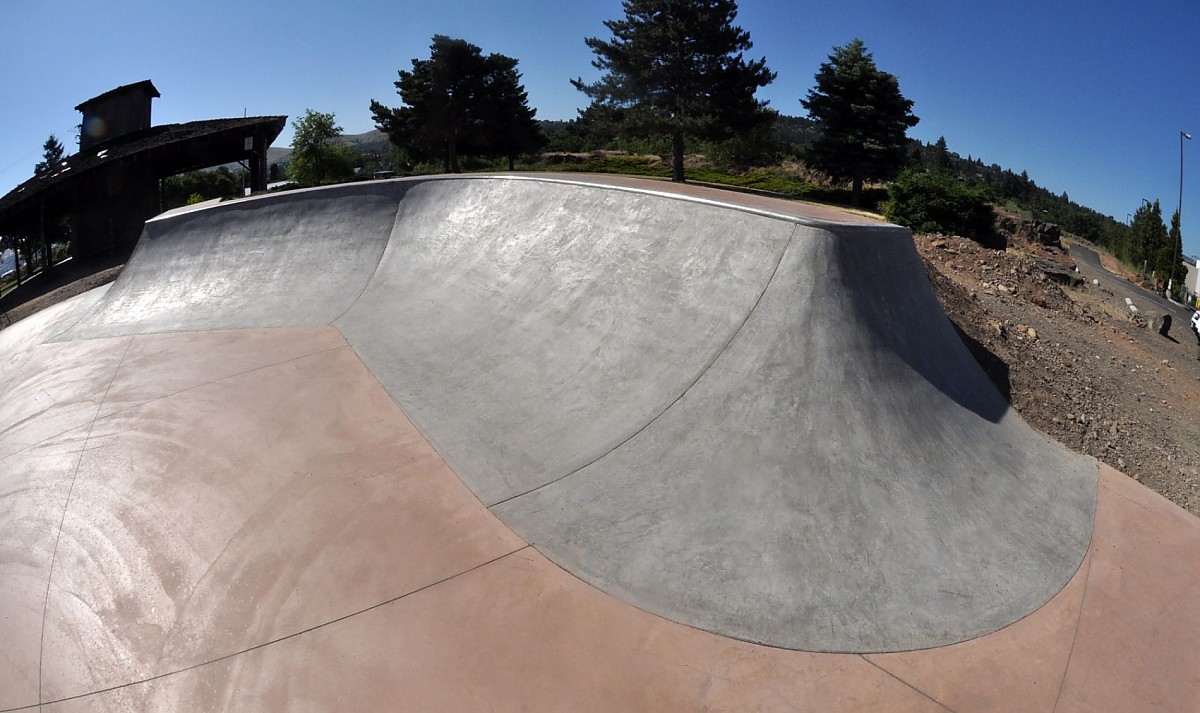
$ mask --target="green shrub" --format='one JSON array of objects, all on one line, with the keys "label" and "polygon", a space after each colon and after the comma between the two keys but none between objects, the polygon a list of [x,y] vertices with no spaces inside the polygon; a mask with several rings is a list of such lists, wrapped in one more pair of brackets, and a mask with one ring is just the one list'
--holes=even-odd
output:
[{"label": "green shrub", "polygon": [[970,238],[983,242],[989,239],[993,230],[994,212],[984,192],[960,182],[953,175],[906,170],[889,186],[885,215],[888,220],[906,226],[919,233],[948,233]]},{"label": "green shrub", "polygon": [[585,157],[576,155],[558,155],[550,157],[544,164],[549,170],[572,172],[607,173],[659,177],[668,177],[672,174],[670,167],[648,156],[607,154],[596,152]]}]

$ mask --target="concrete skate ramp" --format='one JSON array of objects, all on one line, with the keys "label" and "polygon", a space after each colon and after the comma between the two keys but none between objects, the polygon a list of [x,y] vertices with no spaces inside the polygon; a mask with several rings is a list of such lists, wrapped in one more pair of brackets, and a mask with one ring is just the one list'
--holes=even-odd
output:
[{"label": "concrete skate ramp", "polygon": [[406,184],[393,182],[338,186],[317,191],[297,191],[166,216],[148,222],[129,265],[101,304],[58,338],[66,340],[143,333],[329,323],[347,309],[366,285],[391,234],[398,201]]},{"label": "concrete skate ramp", "polygon": [[148,230],[120,282],[65,338],[159,331],[333,323],[465,484],[515,531],[579,578],[649,611],[728,636],[804,650],[872,652],[914,649],[961,641],[1009,624],[1043,605],[1072,577],[1089,543],[1096,496],[1096,463],[1070,453],[1027,427],[987,382],[936,303],[906,230],[892,226],[833,223],[734,208],[657,192],[545,179],[472,178],[388,182],[281,196],[164,219]]},{"label": "concrete skate ramp", "polygon": [[723,208],[589,186],[511,180],[426,182],[410,190],[401,206],[395,234],[368,289],[337,326],[456,471],[488,506],[533,490],[587,465],[629,438],[679,398],[727,346],[767,286],[796,224]]},{"label": "concrete skate ramp", "polygon": [[791,243],[768,290],[742,330],[712,367],[664,414],[612,452],[576,472],[492,510],[566,569],[648,610],[703,628],[773,645],[810,650],[868,652],[923,648],[964,640],[1006,626],[1051,598],[1077,567],[1090,539],[1097,466],[1031,430],[988,383],[941,312],[927,285],[909,236],[846,227],[802,229]]}]

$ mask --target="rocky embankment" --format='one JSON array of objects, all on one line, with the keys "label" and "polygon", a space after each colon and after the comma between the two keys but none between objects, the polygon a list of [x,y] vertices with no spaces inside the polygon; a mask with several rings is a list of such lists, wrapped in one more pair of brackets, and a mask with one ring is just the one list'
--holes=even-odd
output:
[{"label": "rocky embankment", "polygon": [[915,239],[939,301],[985,369],[1027,422],[1080,453],[1091,455],[1140,481],[1195,514],[1200,514],[1200,369],[1196,341],[1186,324],[1176,324],[1165,338],[1141,320],[1131,319],[1116,295],[1074,272],[1074,263],[1055,232],[1019,225],[1007,231],[1010,243],[1006,250],[989,249],[961,237],[919,234]]}]

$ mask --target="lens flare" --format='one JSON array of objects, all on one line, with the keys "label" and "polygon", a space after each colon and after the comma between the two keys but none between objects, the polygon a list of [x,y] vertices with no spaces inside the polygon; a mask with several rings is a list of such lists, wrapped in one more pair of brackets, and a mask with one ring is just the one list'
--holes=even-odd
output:
[{"label": "lens flare", "polygon": [[89,138],[95,141],[101,140],[107,137],[108,131],[107,124],[103,118],[96,116],[89,116],[84,123],[83,130]]}]

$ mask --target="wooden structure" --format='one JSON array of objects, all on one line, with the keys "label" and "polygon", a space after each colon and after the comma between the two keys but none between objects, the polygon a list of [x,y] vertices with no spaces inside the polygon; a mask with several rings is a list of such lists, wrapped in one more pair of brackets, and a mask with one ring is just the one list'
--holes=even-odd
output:
[{"label": "wooden structure", "polygon": [[145,221],[163,210],[160,180],[179,173],[242,161],[249,167],[251,192],[267,190],[267,149],[285,126],[286,116],[275,116],[204,120],[179,124],[151,126],[151,100],[161,95],[149,80],[113,89],[76,106],[82,115],[80,151],[15,188],[0,199],[0,235],[27,237],[48,254],[49,244],[65,218],[69,223],[73,259],[112,259],[128,255],[136,244]]}]

